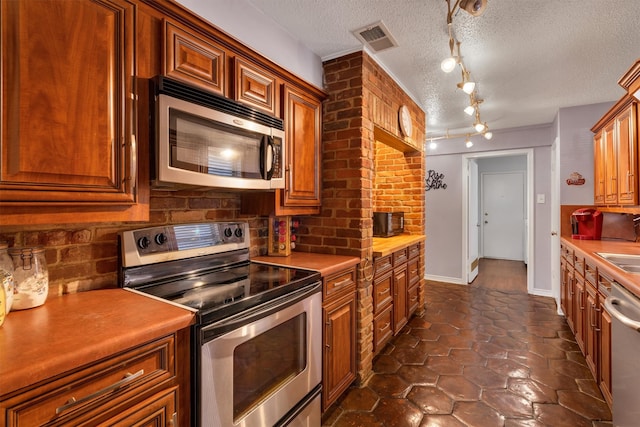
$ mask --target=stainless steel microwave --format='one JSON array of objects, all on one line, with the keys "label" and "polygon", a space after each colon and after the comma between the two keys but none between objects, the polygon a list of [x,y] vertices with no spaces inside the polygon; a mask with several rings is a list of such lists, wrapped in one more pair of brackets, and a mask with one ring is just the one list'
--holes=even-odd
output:
[{"label": "stainless steel microwave", "polygon": [[373,237],[389,237],[404,233],[404,212],[373,212]]},{"label": "stainless steel microwave", "polygon": [[283,121],[234,101],[165,77],[157,77],[151,81],[155,116],[152,132],[156,137],[151,172],[153,188],[189,186],[255,190],[267,190],[284,188],[285,143]]}]

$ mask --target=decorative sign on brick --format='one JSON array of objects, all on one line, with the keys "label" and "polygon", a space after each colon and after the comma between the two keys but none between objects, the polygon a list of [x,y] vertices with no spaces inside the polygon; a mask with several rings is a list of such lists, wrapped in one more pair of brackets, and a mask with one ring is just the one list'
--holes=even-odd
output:
[{"label": "decorative sign on brick", "polygon": [[432,189],[446,189],[447,187],[446,183],[443,182],[444,178],[444,174],[440,174],[433,170],[427,170],[427,176],[425,179],[425,191],[428,191]]}]

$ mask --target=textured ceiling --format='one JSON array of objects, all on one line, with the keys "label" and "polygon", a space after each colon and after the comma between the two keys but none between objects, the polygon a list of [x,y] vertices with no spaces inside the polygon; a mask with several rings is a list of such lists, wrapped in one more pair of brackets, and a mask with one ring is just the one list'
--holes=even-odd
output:
[{"label": "textured ceiling", "polygon": [[[618,100],[624,93],[616,82],[640,56],[640,0],[489,0],[485,13],[478,18],[459,10],[452,19],[455,37],[460,41],[463,60],[477,86],[478,96],[485,101],[480,106],[481,118],[492,130],[551,123],[559,108]],[[455,86],[461,80],[459,69],[448,75],[440,70],[440,63],[449,53],[446,21],[447,5],[446,0],[248,0],[256,7],[323,59],[335,58],[362,48],[361,43],[351,32],[381,20],[400,46],[376,53],[369,51],[423,109],[426,113],[428,136],[451,132],[471,132],[473,119],[462,112],[470,98]]]}]

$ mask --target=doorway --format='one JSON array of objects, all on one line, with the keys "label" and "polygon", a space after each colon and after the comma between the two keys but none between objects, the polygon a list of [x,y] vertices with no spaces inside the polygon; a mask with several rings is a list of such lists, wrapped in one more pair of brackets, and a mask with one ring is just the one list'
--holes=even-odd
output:
[{"label": "doorway", "polygon": [[[532,245],[533,239],[533,221],[527,220],[533,217],[533,149],[521,149],[490,152],[472,153],[463,156],[463,169],[467,176],[462,180],[463,186],[463,249],[465,270],[462,277],[467,277],[467,283],[471,283],[477,271],[472,274],[472,268],[477,268],[484,258],[496,257],[494,259],[518,260],[526,270],[526,291],[532,293],[534,265]],[[499,181],[504,185],[522,189],[519,201],[506,201],[512,205],[520,204],[522,213],[513,214],[512,208],[504,212],[492,211],[490,220],[505,228],[505,217],[499,218],[504,213],[507,219],[516,218],[521,231],[516,231],[520,236],[516,243],[505,252],[497,252],[501,244],[495,242],[489,233],[485,237],[484,226],[487,225],[488,230],[491,223],[485,224],[484,205],[482,182],[486,178],[491,186],[496,186]],[[504,166],[517,157],[520,163],[520,167]],[[474,216],[477,212],[478,222],[473,223]],[[509,237],[502,237],[503,241],[509,243]],[[472,259],[472,254],[478,254],[476,260]],[[493,200],[497,206],[501,200]],[[492,198],[501,192],[496,191]],[[512,181],[503,179],[509,177]]]}]

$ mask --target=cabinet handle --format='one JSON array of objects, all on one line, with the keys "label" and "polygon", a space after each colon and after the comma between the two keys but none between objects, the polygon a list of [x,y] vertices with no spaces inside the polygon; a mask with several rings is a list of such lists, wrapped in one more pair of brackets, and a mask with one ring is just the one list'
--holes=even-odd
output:
[{"label": "cabinet handle", "polygon": [[330,343],[332,342],[332,322],[333,321],[329,320],[326,322],[327,330],[326,332],[327,336],[326,343],[325,345],[328,350],[329,351],[333,350]]},{"label": "cabinet handle", "polygon": [[113,384],[79,399],[74,398],[76,397],[71,397],[66,404],[61,406],[56,409],[56,415],[57,415],[70,408],[101,396],[117,389],[135,380],[144,375],[144,369],[142,369],[133,374],[127,372],[123,379]]},{"label": "cabinet handle", "polygon": [[386,323],[381,329],[380,327],[380,331],[383,331],[389,328],[390,326],[390,322]]},{"label": "cabinet handle", "polygon": [[173,427],[178,427],[177,414],[177,412],[174,412],[170,421],[170,426]]},{"label": "cabinet handle", "polygon": [[348,284],[352,281],[351,280],[349,277],[338,282],[334,282],[333,287],[334,288],[340,287]]}]

